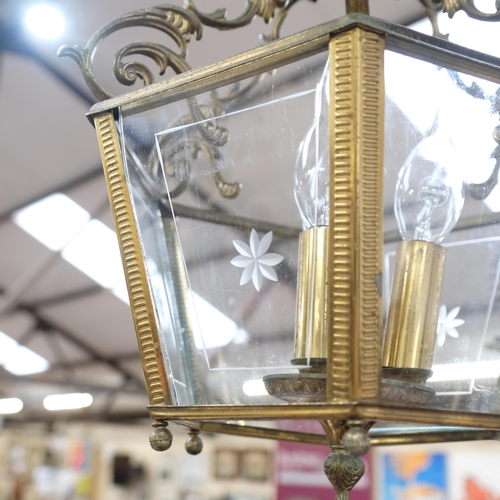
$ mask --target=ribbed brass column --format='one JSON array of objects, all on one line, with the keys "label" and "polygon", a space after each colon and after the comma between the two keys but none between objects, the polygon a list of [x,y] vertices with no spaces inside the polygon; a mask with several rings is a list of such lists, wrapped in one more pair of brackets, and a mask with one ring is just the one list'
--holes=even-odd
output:
[{"label": "ribbed brass column", "polygon": [[372,400],[380,398],[380,351],[382,327],[381,296],[376,283],[382,268],[383,224],[383,156],[384,132],[384,37],[357,26],[336,36],[330,42],[330,114],[329,118],[330,150],[330,199],[327,307],[328,337],[327,360],[327,401],[337,403]]}]

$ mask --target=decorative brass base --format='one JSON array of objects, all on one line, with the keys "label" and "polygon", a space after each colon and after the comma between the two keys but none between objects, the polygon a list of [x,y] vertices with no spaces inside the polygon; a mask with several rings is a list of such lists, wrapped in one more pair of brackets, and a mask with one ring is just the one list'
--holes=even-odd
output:
[{"label": "decorative brass base", "polygon": [[[322,402],[326,400],[326,375],[318,370],[323,364],[318,364],[307,369],[316,371],[303,372],[296,374],[279,374],[267,375],[263,379],[267,392],[272,396],[292,403],[305,403]],[[424,385],[426,380],[432,375],[432,370],[414,369],[404,369],[384,367],[382,374],[382,399],[386,401],[392,401],[404,404],[419,406],[428,406],[433,400],[437,391]],[[300,360],[293,360],[292,363],[297,364]]]},{"label": "decorative brass base", "polygon": [[326,400],[326,374],[320,373],[305,373],[289,374],[282,374],[266,375],[263,379],[267,392],[272,396],[293,403],[303,403],[322,402]]},{"label": "decorative brass base", "polygon": [[361,458],[348,454],[340,448],[336,447],[332,447],[332,452],[327,458],[324,464],[324,470],[327,477],[336,490],[336,500],[349,500],[350,496],[350,492],[363,475],[365,471],[364,463]]},{"label": "decorative brass base", "polygon": [[432,388],[425,386],[427,379],[431,377],[433,372],[429,370],[417,368],[405,368],[383,367],[382,372],[382,399],[386,401],[391,401],[418,406],[427,406],[432,402],[437,392]]}]

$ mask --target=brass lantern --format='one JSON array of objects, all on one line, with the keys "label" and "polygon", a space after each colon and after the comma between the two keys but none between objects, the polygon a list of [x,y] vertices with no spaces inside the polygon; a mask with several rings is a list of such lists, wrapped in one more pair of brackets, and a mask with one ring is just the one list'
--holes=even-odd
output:
[{"label": "brass lantern", "polygon": [[[78,61],[91,90],[101,101],[89,112],[96,129],[124,267],[154,425],[150,444],[160,451],[170,447],[169,421],[189,428],[188,452],[201,452],[200,431],[329,444],[332,449],[324,470],[343,499],[364,472],[360,456],[372,445],[494,438],[500,426],[500,353],[490,348],[500,316],[498,297],[500,237],[496,224],[500,216],[485,204],[496,186],[499,167],[500,60],[369,16],[365,2],[348,2],[346,16],[210,66],[191,71],[184,58],[190,34],[200,39],[203,25],[227,29],[248,24],[256,14],[268,19],[279,9],[274,38],[291,2],[250,0],[246,14],[232,22],[220,14],[201,14],[190,1],[185,8],[162,6],[125,15],[96,33],[85,48],[65,46],[60,52]],[[133,43],[119,51],[114,70],[121,83],[132,84],[139,75],[147,87],[113,99],[95,82],[91,62],[98,42],[119,28],[137,25],[158,28],[178,43],[179,54],[158,44]],[[326,436],[241,424],[245,421],[320,420]],[[149,55],[164,70],[171,66],[179,75],[154,85],[150,71],[141,63],[123,61],[124,56]],[[389,90],[402,87],[393,78],[399,74],[414,82],[430,77],[441,83],[431,92],[424,86],[394,97]],[[409,107],[433,116],[427,132],[420,129]],[[471,172],[493,160],[486,182],[471,182]],[[491,128],[480,145],[474,137],[484,124]],[[479,17],[478,11],[465,0],[458,5]]]}]

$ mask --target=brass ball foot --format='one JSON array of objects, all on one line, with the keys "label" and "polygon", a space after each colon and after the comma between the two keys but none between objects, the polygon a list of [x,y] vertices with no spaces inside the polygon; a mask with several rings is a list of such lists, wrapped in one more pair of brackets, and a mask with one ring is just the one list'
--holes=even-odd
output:
[{"label": "brass ball foot", "polygon": [[168,424],[165,422],[161,422],[153,425],[154,428],[149,437],[150,444],[153,450],[162,452],[167,450],[172,446],[173,437],[170,431],[167,427]]},{"label": "brass ball foot", "polygon": [[185,448],[188,453],[192,455],[197,455],[202,452],[203,446],[203,442],[199,436],[199,429],[190,429],[188,438],[185,443]]}]

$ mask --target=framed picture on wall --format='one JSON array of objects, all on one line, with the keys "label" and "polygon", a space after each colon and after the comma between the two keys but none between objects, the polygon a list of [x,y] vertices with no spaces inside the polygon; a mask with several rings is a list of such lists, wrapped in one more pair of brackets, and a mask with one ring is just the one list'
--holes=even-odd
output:
[{"label": "framed picture on wall", "polygon": [[215,451],[214,470],[214,476],[218,479],[232,479],[237,478],[240,474],[241,467],[240,460],[240,454],[237,450],[226,448],[220,448]]},{"label": "framed picture on wall", "polygon": [[241,474],[244,479],[255,481],[266,481],[270,478],[271,458],[269,451],[265,449],[250,449],[241,453]]}]

